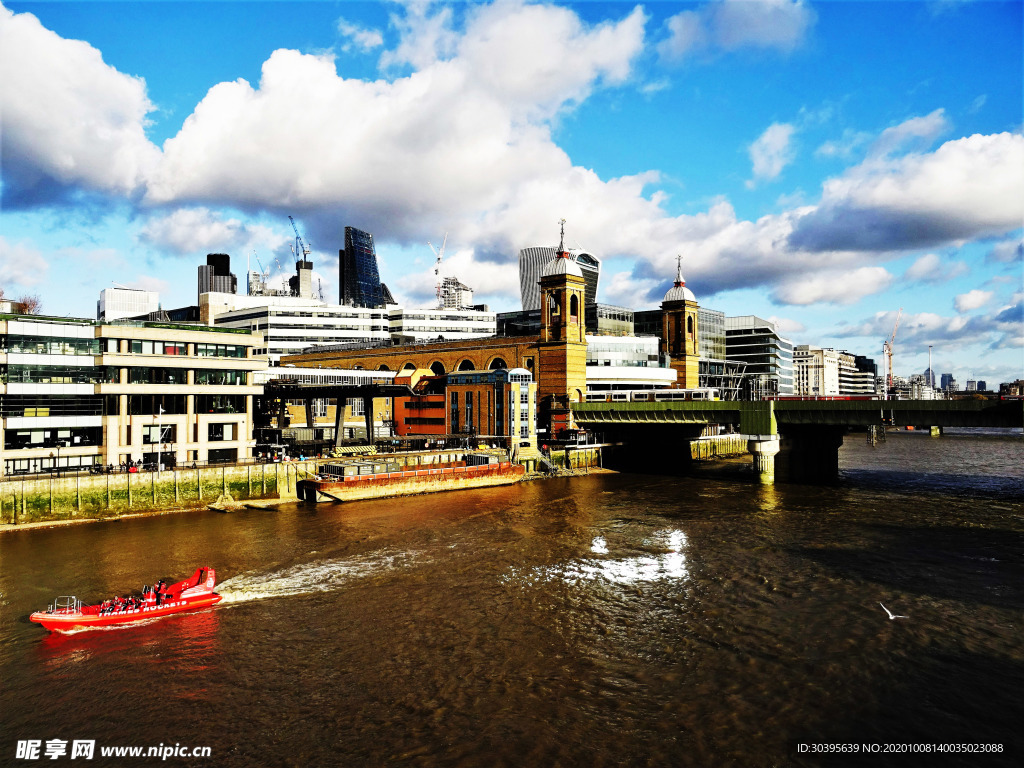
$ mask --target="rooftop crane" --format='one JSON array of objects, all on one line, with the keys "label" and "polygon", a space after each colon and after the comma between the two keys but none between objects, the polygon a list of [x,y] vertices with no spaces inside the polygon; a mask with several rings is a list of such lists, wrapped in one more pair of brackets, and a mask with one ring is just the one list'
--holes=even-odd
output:
[{"label": "rooftop crane", "polygon": [[883,351],[886,361],[886,389],[885,394],[887,400],[890,391],[893,385],[893,348],[896,335],[902,312],[902,306],[898,312],[892,333],[889,339],[883,343]]},{"label": "rooftop crane", "polygon": [[297,243],[300,246],[303,260],[307,260],[310,253],[310,249],[303,240],[295,222],[292,216],[290,214],[288,217],[295,233]]},{"label": "rooftop crane", "polygon": [[446,232],[440,249],[435,248],[428,240],[428,245],[435,254],[436,258],[434,271],[435,277],[437,305],[438,308],[443,308],[442,289],[442,281],[440,275],[440,268],[442,261],[448,233]]}]

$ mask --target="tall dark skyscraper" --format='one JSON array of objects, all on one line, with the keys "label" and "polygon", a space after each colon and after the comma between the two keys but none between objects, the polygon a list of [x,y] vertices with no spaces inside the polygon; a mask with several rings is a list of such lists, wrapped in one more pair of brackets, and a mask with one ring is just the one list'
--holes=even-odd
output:
[{"label": "tall dark skyscraper", "polygon": [[343,305],[362,307],[381,307],[394,301],[386,286],[380,280],[372,234],[363,231],[351,226],[345,226],[345,248],[339,252],[339,303]]},{"label": "tall dark skyscraper", "polygon": [[198,295],[209,292],[232,293],[237,293],[237,278],[230,270],[230,255],[221,253],[212,253],[207,255],[207,263],[198,267]]}]

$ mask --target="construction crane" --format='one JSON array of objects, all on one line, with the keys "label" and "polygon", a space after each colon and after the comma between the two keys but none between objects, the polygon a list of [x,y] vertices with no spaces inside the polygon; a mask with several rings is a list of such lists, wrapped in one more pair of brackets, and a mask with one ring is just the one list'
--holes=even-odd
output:
[{"label": "construction crane", "polygon": [[893,385],[893,348],[896,335],[902,312],[902,306],[898,312],[892,333],[889,339],[883,343],[883,352],[886,362],[886,384],[885,395],[887,400]]},{"label": "construction crane", "polygon": [[303,240],[295,222],[292,216],[290,214],[288,217],[295,233],[297,243],[301,250],[303,260],[307,260],[310,253],[310,249]]},{"label": "construction crane", "polygon": [[442,261],[448,233],[446,232],[440,249],[435,248],[428,240],[428,245],[434,253],[436,257],[434,272],[435,274],[436,291],[437,307],[439,309],[444,307],[442,295],[442,281],[440,275],[440,269]]}]

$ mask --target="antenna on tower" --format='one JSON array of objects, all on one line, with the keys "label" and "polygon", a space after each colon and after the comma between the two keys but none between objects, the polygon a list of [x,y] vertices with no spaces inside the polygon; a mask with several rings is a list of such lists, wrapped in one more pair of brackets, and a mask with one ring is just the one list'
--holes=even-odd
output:
[{"label": "antenna on tower", "polygon": [[436,257],[434,270],[436,287],[437,308],[443,308],[442,289],[442,281],[440,275],[440,268],[442,261],[448,233],[446,232],[440,249],[435,248],[428,240],[428,245],[434,253]]}]

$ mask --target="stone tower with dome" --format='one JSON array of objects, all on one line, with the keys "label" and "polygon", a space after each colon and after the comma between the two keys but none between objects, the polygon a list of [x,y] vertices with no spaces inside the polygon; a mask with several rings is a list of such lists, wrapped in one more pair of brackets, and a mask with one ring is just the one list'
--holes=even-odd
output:
[{"label": "stone tower with dome", "polygon": [[586,341],[584,319],[585,282],[581,268],[571,259],[564,245],[564,220],[562,220],[561,242],[555,256],[543,268],[539,282],[541,294],[541,328],[538,346],[538,363],[543,376],[538,378],[538,397],[541,413],[541,424],[550,423],[550,436],[557,436],[561,430],[574,427],[568,403],[583,401],[586,388]]},{"label": "stone tower with dome", "polygon": [[686,287],[681,270],[681,256],[677,256],[677,279],[664,297],[662,304],[662,353],[669,357],[671,367],[676,370],[678,375],[676,387],[689,389],[699,387],[698,304],[692,291]]}]

